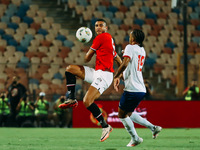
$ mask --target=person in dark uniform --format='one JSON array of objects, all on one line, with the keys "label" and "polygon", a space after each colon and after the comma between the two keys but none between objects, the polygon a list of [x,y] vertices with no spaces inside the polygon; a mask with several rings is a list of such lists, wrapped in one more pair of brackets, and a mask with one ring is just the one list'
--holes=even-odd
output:
[{"label": "person in dark uniform", "polygon": [[13,81],[11,85],[9,86],[8,91],[8,98],[10,102],[11,109],[9,110],[11,110],[9,120],[9,126],[16,126],[16,116],[18,112],[17,112],[16,108],[18,104],[20,101],[20,99],[26,98],[26,90],[25,86],[18,82],[19,81],[19,77],[15,76],[13,77]]}]

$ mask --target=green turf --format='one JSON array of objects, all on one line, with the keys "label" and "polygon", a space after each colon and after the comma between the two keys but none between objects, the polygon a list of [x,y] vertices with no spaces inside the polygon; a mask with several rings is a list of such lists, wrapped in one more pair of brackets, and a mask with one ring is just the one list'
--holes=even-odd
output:
[{"label": "green turf", "polygon": [[138,135],[144,139],[143,143],[135,147],[129,148],[125,146],[130,140],[129,136],[125,129],[119,129],[115,128],[106,141],[102,142],[99,141],[101,133],[101,129],[99,128],[92,129],[88,128],[83,128],[79,129],[73,128],[20,128],[0,128],[0,150],[126,150],[130,149],[145,150],[200,150],[200,129],[163,129],[157,139],[152,139],[150,130],[146,129],[137,129]]}]

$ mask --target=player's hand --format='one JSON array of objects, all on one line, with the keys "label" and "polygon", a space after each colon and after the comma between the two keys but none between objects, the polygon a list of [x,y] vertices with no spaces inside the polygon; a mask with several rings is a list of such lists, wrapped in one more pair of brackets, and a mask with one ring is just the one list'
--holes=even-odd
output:
[{"label": "player's hand", "polygon": [[114,81],[114,88],[118,93],[119,89],[120,78],[115,78]]}]

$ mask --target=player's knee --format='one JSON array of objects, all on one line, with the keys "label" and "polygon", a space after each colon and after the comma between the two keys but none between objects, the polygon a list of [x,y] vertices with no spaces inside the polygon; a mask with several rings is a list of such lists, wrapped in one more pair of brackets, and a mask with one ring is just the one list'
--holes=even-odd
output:
[{"label": "player's knee", "polygon": [[125,113],[119,112],[118,115],[119,118],[126,118],[127,116]]},{"label": "player's knee", "polygon": [[123,118],[121,114],[119,112],[118,114],[118,118]]},{"label": "player's knee", "polygon": [[83,103],[86,108],[89,107],[92,103],[86,98],[84,98],[83,101]]},{"label": "player's knee", "polygon": [[69,65],[67,66],[65,71],[72,73],[74,69],[73,65]]}]

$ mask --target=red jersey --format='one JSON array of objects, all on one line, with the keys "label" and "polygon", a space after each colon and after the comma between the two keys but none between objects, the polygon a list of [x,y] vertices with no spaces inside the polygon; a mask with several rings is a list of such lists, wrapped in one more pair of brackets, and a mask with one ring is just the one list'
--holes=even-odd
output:
[{"label": "red jersey", "polygon": [[103,33],[98,35],[97,35],[93,41],[93,43],[91,47],[90,48],[96,52],[96,61],[95,70],[101,70],[105,71],[114,72],[113,65],[113,61],[117,54],[115,50],[115,45],[111,35],[108,33]]}]

